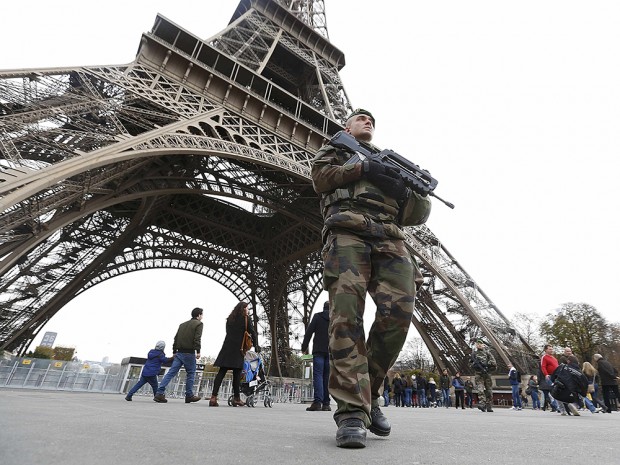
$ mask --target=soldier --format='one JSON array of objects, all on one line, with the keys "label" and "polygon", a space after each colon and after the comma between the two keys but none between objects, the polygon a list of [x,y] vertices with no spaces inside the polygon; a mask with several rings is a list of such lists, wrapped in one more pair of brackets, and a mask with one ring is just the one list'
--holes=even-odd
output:
[{"label": "soldier", "polygon": [[475,370],[475,383],[479,398],[478,409],[484,412],[493,412],[492,405],[492,381],[490,373],[496,370],[497,366],[495,358],[486,347],[484,341],[479,338],[476,341],[476,350],[471,354],[470,365]]},{"label": "soldier", "polygon": [[[367,429],[378,436],[389,436],[392,427],[380,409],[378,401],[386,374],[395,361],[405,341],[413,313],[415,292],[422,282],[422,276],[414,259],[406,247],[401,226],[424,224],[430,213],[431,201],[408,189],[398,173],[380,163],[368,160],[347,164],[353,154],[326,144],[319,151],[312,164],[312,178],[315,191],[321,195],[321,207],[324,220],[322,256],[324,260],[323,284],[329,295],[330,311],[330,373],[329,390],[338,407],[333,416],[337,424],[336,442],[338,447],[353,448],[365,447]],[[369,144],[374,134],[375,120],[370,112],[358,108],[347,118],[345,130],[361,143]],[[363,317],[367,291],[377,306],[374,322],[365,341]]]}]

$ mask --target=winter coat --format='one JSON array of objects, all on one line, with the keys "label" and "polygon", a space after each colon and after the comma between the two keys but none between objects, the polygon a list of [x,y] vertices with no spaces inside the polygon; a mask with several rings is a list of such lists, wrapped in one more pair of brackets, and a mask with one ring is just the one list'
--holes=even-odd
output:
[{"label": "winter coat", "polygon": [[147,377],[150,376],[157,376],[161,370],[161,367],[164,362],[166,362],[167,358],[162,350],[157,349],[153,349],[149,351],[147,356],[147,360],[142,370],[141,376]]},{"label": "winter coat", "polygon": [[314,315],[306,331],[301,348],[303,352],[307,351],[310,340],[314,334],[312,354],[320,354],[325,355],[329,353],[329,338],[328,334],[329,322],[329,309],[325,308],[323,311]]},{"label": "winter coat", "polygon": [[518,372],[516,368],[512,367],[509,372],[509,378],[510,384],[511,386],[516,385],[520,385],[519,377],[520,377]]},{"label": "winter coat", "polygon": [[610,385],[618,385],[617,372],[610,362],[604,359],[598,359],[598,370],[601,382],[601,385],[605,386]]},{"label": "winter coat", "polygon": [[421,375],[416,378],[417,380],[417,390],[420,391],[426,391],[427,387],[427,380]]},{"label": "winter coat", "polygon": [[179,325],[177,332],[174,338],[173,347],[173,353],[181,352],[182,353],[200,353],[201,349],[201,342],[203,327],[203,323],[196,318],[193,318]]},{"label": "winter coat", "polygon": [[452,386],[457,390],[461,391],[465,389],[465,385],[461,377],[454,377],[452,381]]},{"label": "winter coat", "polygon": [[577,394],[585,397],[587,394],[588,381],[586,377],[581,371],[577,365],[569,364],[560,364],[551,376],[551,378],[554,383],[551,394],[554,398],[563,402],[576,402],[578,398]]},{"label": "winter coat", "polygon": [[403,383],[401,379],[402,378],[394,378],[393,383],[393,391],[395,394],[399,394],[403,392]]},{"label": "winter coat", "polygon": [[[246,328],[245,317],[242,313],[239,317],[233,320],[229,319],[226,320],[226,336],[222,347],[214,363],[215,367],[234,369],[243,369],[244,355],[241,350],[242,341]],[[248,315],[247,322],[247,330],[250,334],[253,342],[254,347],[258,349],[257,338],[255,330],[252,324],[251,320]]]},{"label": "winter coat", "polygon": [[449,375],[445,375],[441,374],[439,380],[439,384],[442,390],[443,389],[449,389],[450,387],[450,379]]}]

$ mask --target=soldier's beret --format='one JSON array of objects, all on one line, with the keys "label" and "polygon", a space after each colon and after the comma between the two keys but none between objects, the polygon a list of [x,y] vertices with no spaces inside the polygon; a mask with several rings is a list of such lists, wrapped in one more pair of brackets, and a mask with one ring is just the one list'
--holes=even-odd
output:
[{"label": "soldier's beret", "polygon": [[368,116],[372,121],[374,127],[376,127],[375,120],[374,116],[367,110],[361,108],[357,108],[359,109],[355,109],[347,118],[347,121],[354,116],[362,114]]},{"label": "soldier's beret", "polygon": [[477,338],[475,342],[478,343],[486,344],[485,343],[485,341],[481,338]]}]

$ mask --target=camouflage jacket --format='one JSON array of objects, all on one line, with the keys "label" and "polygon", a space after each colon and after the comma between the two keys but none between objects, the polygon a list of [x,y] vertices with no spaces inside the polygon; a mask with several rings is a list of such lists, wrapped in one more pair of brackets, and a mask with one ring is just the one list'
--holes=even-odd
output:
[{"label": "camouflage jacket", "polygon": [[330,230],[346,230],[362,236],[385,238],[386,237],[405,238],[400,226],[409,226],[423,224],[430,214],[431,206],[430,200],[408,189],[406,199],[401,205],[363,177],[361,163],[346,164],[353,154],[327,145],[319,150],[313,161],[311,172],[314,190],[321,195],[321,208],[324,221],[324,233]]},{"label": "camouflage jacket", "polygon": [[[476,373],[482,373],[481,367],[484,367],[489,373],[495,371],[497,367],[497,364],[495,358],[489,350],[485,348],[486,349],[475,349],[472,354],[469,363]],[[480,363],[476,363],[477,360]]]}]

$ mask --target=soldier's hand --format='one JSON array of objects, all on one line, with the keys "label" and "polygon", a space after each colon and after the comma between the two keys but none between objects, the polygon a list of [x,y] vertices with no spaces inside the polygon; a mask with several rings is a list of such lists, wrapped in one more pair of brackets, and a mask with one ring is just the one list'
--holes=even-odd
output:
[{"label": "soldier's hand", "polygon": [[385,166],[381,163],[371,160],[367,159],[363,161],[363,172],[366,177],[372,182],[376,181],[380,176],[384,176],[386,174],[386,170]]},{"label": "soldier's hand", "polygon": [[383,164],[370,160],[365,160],[363,163],[363,172],[368,180],[390,197],[400,202],[403,200],[406,194],[406,187],[402,178],[396,170],[390,168],[386,168]]}]

